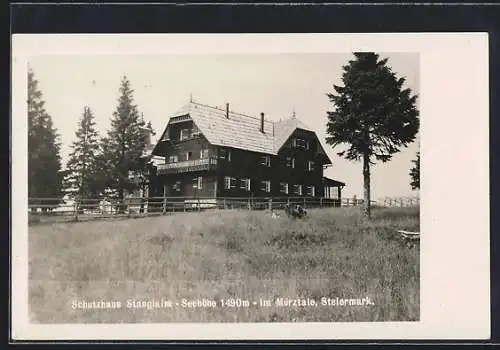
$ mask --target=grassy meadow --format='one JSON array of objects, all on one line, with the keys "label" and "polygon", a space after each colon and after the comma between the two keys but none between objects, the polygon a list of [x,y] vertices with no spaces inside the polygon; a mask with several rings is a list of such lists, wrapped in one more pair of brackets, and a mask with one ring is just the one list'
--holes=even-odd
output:
[{"label": "grassy meadow", "polygon": [[[282,216],[274,220],[268,211],[210,211],[143,218],[35,225],[29,227],[29,305],[31,322],[40,323],[225,322],[283,322],[410,321],[419,321],[419,246],[411,248],[402,245],[394,237],[394,229],[419,230],[419,208],[373,209],[373,220],[369,222],[362,219],[358,208],[346,208],[311,209],[306,220],[293,220]],[[169,300],[175,302],[203,298],[218,301],[217,307],[186,308],[178,306],[163,308],[127,308],[127,301]],[[370,298],[373,305],[322,306],[319,301],[323,298]],[[122,309],[81,309],[72,307],[74,301],[121,301]],[[315,299],[318,306],[274,306],[274,300],[281,297]],[[240,307],[220,306],[219,300],[237,300]],[[260,299],[272,300],[272,306],[252,305]]]}]

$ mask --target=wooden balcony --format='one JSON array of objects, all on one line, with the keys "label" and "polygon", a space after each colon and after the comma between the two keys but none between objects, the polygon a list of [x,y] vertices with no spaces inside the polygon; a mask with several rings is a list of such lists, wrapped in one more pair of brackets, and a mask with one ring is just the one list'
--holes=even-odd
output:
[{"label": "wooden balcony", "polygon": [[157,167],[157,175],[166,174],[173,174],[190,172],[199,171],[204,171],[215,170],[217,165],[217,158],[207,158],[203,159],[199,159],[172,163],[159,164]]}]

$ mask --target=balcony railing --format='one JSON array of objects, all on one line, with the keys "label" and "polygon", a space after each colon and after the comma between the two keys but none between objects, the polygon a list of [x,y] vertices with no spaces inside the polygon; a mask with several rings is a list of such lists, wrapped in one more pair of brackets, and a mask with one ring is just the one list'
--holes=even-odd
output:
[{"label": "balcony railing", "polygon": [[212,170],[216,169],[217,163],[217,158],[203,158],[205,159],[200,159],[184,161],[171,163],[159,164],[157,167],[157,174],[169,174],[189,172],[197,171]]}]

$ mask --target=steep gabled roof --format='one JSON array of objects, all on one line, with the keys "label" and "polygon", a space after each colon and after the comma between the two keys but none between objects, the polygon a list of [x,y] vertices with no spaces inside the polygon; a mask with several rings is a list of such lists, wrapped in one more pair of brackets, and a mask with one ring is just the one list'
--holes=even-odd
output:
[{"label": "steep gabled roof", "polygon": [[274,147],[273,124],[272,122],[265,120],[264,125],[264,133],[260,132],[260,119],[255,117],[248,116],[230,111],[229,118],[226,118],[226,111],[221,109],[204,105],[198,103],[190,102],[174,115],[176,116],[188,114],[201,132],[211,144],[221,146],[237,148],[257,152],[275,154]]},{"label": "steep gabled roof", "polygon": [[302,129],[308,131],[315,132],[306,125],[299,120],[295,118],[288,118],[290,119],[281,120],[275,123],[275,138],[274,143],[276,151],[279,151],[291,135],[296,129]]},{"label": "steep gabled roof", "polygon": [[[189,116],[210,144],[217,146],[229,147],[273,155],[277,155],[281,148],[296,129],[302,129],[308,131],[315,132],[313,130],[296,118],[291,118],[276,122],[264,120],[264,134],[260,130],[261,118],[241,114],[233,111],[229,111],[229,118],[227,118],[225,109],[213,107],[193,102],[189,102],[170,117]],[[326,154],[320,142],[320,153]],[[327,156],[327,163],[331,163]]]}]

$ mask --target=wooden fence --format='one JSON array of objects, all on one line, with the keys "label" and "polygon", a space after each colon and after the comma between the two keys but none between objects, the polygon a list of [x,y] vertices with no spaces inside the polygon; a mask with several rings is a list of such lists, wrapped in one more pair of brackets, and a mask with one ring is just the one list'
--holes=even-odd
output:
[{"label": "wooden fence", "polygon": [[387,197],[383,198],[378,201],[378,204],[385,207],[412,207],[419,206],[420,204],[420,198],[415,196],[416,197]]},{"label": "wooden fence", "polygon": [[[106,199],[67,199],[63,200],[59,198],[28,198],[28,206],[29,222],[54,221],[72,221],[89,220],[95,218],[131,217],[151,215],[161,215],[169,213],[201,211],[217,209],[221,210],[228,209],[261,210],[283,210],[286,204],[295,205],[299,204],[306,208],[321,208],[355,206],[363,204],[363,200],[354,198],[333,199],[306,197],[243,197],[239,198],[231,197],[216,198],[198,197],[129,197],[124,200]],[[376,200],[371,203],[377,204]]]}]

